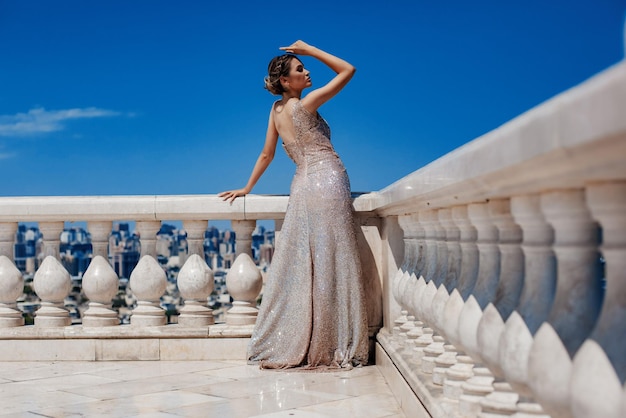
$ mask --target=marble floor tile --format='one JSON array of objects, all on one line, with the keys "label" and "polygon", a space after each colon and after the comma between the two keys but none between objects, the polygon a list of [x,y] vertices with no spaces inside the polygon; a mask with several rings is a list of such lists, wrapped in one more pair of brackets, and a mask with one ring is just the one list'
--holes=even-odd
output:
[{"label": "marble floor tile", "polygon": [[199,417],[242,418],[257,417],[272,418],[295,417],[308,418],[341,417],[405,418],[378,368],[371,366],[351,370],[321,373],[263,370],[239,360],[222,361],[38,362],[0,362],[0,418],[49,417],[55,418],[96,417],[112,417],[116,416],[150,418]]},{"label": "marble floor tile", "polygon": [[325,393],[312,393],[305,391],[282,390],[277,392],[263,393],[251,396],[241,397],[208,404],[198,405],[177,411],[169,409],[165,411],[179,414],[182,416],[195,416],[245,418],[258,415],[285,410],[291,410],[302,407],[313,405],[320,402],[325,403],[344,398],[342,395],[336,395]]},{"label": "marble floor tile", "polygon": [[190,373],[188,374],[169,374],[157,377],[153,376],[149,378],[126,381],[119,381],[105,384],[79,387],[65,390],[78,395],[87,396],[103,400],[124,397],[129,397],[157,392],[172,391],[187,388],[193,388],[208,384],[218,384],[228,382],[231,380],[222,378]]},{"label": "marble floor tile", "polygon": [[305,411],[314,412],[335,416],[339,410],[346,416],[365,418],[382,418],[394,415],[401,416],[402,412],[399,407],[395,399],[391,393],[385,394],[375,394],[359,396],[327,403],[321,403],[297,409]]},{"label": "marble floor tile", "polygon": [[0,416],[4,416],[4,414],[13,414],[24,413],[28,411],[33,411],[49,407],[63,407],[78,404],[88,404],[94,401],[95,399],[83,396],[53,391],[46,392],[32,391],[22,391],[19,393],[5,393],[0,385]]},{"label": "marble floor tile", "polygon": [[120,382],[118,380],[87,374],[80,374],[76,375],[66,375],[40,379],[15,382],[2,386],[3,391],[8,393],[12,392],[16,393],[28,391],[40,392],[61,391],[65,391],[77,388],[91,387],[112,384],[114,385]]}]

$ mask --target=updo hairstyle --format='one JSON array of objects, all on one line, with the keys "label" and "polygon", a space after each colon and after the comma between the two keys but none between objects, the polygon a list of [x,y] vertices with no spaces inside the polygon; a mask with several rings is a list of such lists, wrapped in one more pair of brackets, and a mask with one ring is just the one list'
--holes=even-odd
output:
[{"label": "updo hairstyle", "polygon": [[290,64],[293,59],[298,59],[294,54],[284,54],[276,57],[271,60],[268,66],[268,76],[264,77],[265,84],[264,88],[274,95],[281,95],[286,91],[280,81],[280,77],[288,77],[290,69]]}]

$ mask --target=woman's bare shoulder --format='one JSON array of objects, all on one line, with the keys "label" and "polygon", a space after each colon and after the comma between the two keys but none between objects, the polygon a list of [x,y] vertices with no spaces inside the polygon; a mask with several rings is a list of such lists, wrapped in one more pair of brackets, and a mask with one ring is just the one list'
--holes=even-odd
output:
[{"label": "woman's bare shoulder", "polygon": [[300,100],[296,98],[291,98],[286,101],[282,100],[279,100],[274,103],[272,107],[272,111],[275,115],[275,117],[286,118],[291,118],[293,114],[293,110],[295,106]]}]

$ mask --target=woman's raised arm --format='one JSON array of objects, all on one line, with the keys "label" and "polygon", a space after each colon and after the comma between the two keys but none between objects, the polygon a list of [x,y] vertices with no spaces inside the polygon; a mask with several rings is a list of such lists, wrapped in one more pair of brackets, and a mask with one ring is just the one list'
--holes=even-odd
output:
[{"label": "woman's raised arm", "polygon": [[280,47],[281,50],[299,55],[305,55],[312,56],[328,66],[332,70],[338,74],[325,85],[308,93],[301,101],[303,106],[312,113],[315,113],[319,107],[338,93],[350,80],[356,71],[355,67],[346,61],[329,53],[308,44],[300,40],[287,47]]}]

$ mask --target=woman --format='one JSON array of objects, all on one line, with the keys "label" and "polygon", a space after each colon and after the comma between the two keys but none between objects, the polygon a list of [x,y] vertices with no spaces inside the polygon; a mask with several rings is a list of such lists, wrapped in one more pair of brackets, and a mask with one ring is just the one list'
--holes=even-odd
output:
[{"label": "woman", "polygon": [[[283,96],[271,108],[264,147],[244,188],[220,193],[221,197],[230,202],[250,192],[274,157],[278,136],[282,139],[284,149],[297,166],[292,183],[288,207],[268,277],[262,303],[248,351],[248,360],[265,368],[280,368],[299,367],[308,369],[331,368],[349,368],[366,364],[368,356],[367,316],[365,307],[349,182],[344,166],[331,145],[329,127],[317,112],[318,108],[338,93],[352,77],[356,69],[348,62],[298,40],[292,46],[279,48],[289,53],[272,59],[265,80],[266,88],[273,94]],[[330,82],[302,97],[302,91],[312,85],[310,75],[298,58],[293,54],[312,56],[331,68],[337,74]]]}]

